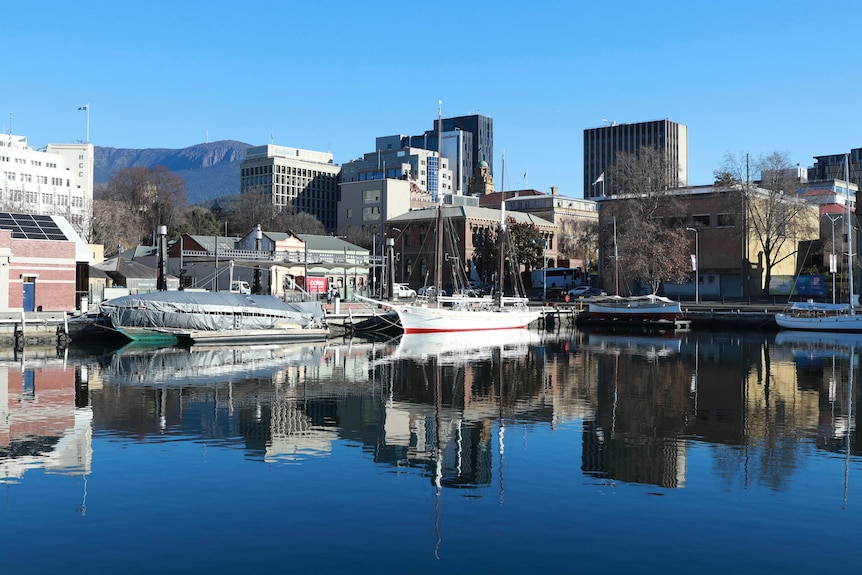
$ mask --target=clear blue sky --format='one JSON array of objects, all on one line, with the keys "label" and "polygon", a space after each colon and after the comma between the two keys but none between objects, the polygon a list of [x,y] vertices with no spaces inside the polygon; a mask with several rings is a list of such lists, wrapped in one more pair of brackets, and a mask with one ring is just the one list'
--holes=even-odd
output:
[{"label": "clear blue sky", "polygon": [[858,28],[862,18],[862,2],[849,0],[775,1],[496,1],[380,2],[222,1],[76,2],[50,0],[41,2],[4,2],[0,30],[4,43],[0,128],[22,135],[35,147],[86,138],[86,113],[76,108],[90,103],[90,139],[95,145],[122,148],[181,148],[211,140],[233,139],[256,145],[269,143],[333,153],[339,164],[373,151],[376,136],[421,133],[431,128],[441,99],[444,117],[481,113],[493,117],[495,125],[495,180],[499,188],[504,150],[506,189],[559,187],[561,194],[582,198],[583,129],[601,125],[603,119],[624,123],[667,118],[689,126],[689,184],[708,184],[724,154],[786,152],[793,162],[810,167],[814,155],[842,153],[862,145]]}]

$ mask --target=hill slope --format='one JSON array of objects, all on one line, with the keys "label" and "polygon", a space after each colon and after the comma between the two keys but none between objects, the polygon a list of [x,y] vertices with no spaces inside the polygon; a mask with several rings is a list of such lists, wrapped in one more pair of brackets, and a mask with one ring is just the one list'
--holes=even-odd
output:
[{"label": "hill slope", "polygon": [[194,204],[206,202],[218,197],[239,194],[240,182],[240,166],[250,145],[239,141],[225,140],[201,144],[181,149],[121,149],[95,146],[94,173],[95,184],[105,184],[116,170],[129,167],[145,167],[150,168],[161,165],[183,178],[186,182],[189,203]]}]

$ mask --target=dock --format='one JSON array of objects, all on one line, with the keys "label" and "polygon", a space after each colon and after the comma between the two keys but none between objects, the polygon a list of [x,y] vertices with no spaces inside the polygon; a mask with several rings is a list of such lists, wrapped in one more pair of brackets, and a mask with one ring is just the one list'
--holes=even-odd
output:
[{"label": "dock", "polygon": [[296,343],[325,341],[330,334],[330,330],[323,328],[287,328],[283,329],[235,330],[207,331],[173,331],[180,345],[193,345],[197,346],[206,345],[250,345],[264,343]]}]

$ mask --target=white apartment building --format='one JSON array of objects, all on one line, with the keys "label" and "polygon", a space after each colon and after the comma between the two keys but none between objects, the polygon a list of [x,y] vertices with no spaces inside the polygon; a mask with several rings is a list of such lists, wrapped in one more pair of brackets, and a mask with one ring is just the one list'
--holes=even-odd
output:
[{"label": "white apartment building", "polygon": [[[449,167],[449,161],[445,156],[442,160],[441,169],[438,170],[438,155],[436,151],[408,147],[394,149],[382,148],[375,152],[366,153],[361,157],[342,164],[341,183],[360,182],[385,179],[404,180],[412,183],[425,192],[430,193],[433,200],[437,201],[438,194],[448,195],[453,193],[453,174]],[[385,142],[385,138],[378,138],[378,146]]]},{"label": "white apartment building", "polygon": [[89,143],[63,144],[48,144],[46,148],[37,150],[29,147],[26,137],[5,133],[0,139],[0,211],[57,216],[62,216],[71,223],[77,233],[86,241],[90,240],[93,203],[94,146]]},{"label": "white apartment building", "polygon": [[337,224],[337,203],[339,175],[341,168],[333,162],[333,154],[326,152],[320,152],[275,145],[265,145],[248,149],[246,158],[241,165],[240,193],[263,193],[270,197],[273,205],[280,209],[288,209],[311,214],[318,218],[328,231],[335,231]]}]

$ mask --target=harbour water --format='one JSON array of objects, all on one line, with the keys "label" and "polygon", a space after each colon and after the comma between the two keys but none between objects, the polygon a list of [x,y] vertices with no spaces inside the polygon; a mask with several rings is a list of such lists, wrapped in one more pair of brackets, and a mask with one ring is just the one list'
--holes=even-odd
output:
[{"label": "harbour water", "polygon": [[222,348],[27,349],[0,353],[0,480],[2,484],[0,571],[5,575],[60,573],[554,573],[853,573],[862,567],[856,529],[862,519],[862,465],[858,436],[861,336],[698,332],[640,335],[574,331],[551,333],[532,330],[509,335],[413,336],[388,341],[336,340],[320,343]]}]

